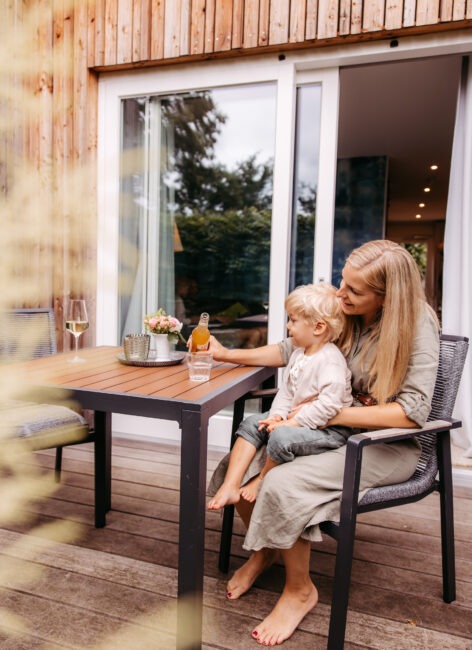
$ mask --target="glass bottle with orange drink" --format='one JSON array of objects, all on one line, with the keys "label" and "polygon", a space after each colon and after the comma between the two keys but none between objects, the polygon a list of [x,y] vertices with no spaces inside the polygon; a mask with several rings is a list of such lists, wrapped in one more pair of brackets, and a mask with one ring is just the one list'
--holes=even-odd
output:
[{"label": "glass bottle with orange drink", "polygon": [[198,326],[192,331],[191,338],[190,353],[194,354],[199,351],[203,351],[207,350],[209,346],[210,332],[208,327],[209,317],[208,313],[205,312],[201,314]]}]

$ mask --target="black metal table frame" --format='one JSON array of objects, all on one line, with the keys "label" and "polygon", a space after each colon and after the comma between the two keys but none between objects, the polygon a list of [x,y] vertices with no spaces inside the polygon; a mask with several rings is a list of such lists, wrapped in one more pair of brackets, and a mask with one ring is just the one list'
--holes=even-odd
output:
[{"label": "black metal table frame", "polygon": [[60,386],[39,386],[39,396],[46,390],[47,399],[51,401],[51,391],[56,392],[59,400],[64,391],[83,408],[94,410],[95,438],[94,442],[95,482],[95,527],[103,527],[106,523],[106,514],[111,508],[111,420],[112,413],[118,413],[177,421],[181,430],[181,459],[180,484],[177,627],[176,647],[180,650],[190,650],[201,648],[202,624],[204,555],[208,421],[211,416],[233,403],[249,391],[262,383],[266,387],[274,385],[276,369],[255,367],[247,373],[200,399],[192,401],[176,398],[163,398],[151,396]]}]

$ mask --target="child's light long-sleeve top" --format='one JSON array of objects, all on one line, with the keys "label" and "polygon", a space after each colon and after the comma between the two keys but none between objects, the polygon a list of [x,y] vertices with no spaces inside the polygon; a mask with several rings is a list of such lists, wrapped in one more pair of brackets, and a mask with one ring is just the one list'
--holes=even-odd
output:
[{"label": "child's light long-sleeve top", "polygon": [[296,348],[292,354],[283,376],[282,384],[274,400],[270,411],[271,415],[279,414],[285,420],[292,409],[304,402],[304,406],[295,414],[295,419],[300,425],[313,429],[323,426],[344,407],[352,406],[351,375],[342,352],[332,343],[326,343],[315,355],[305,356],[303,348]]}]

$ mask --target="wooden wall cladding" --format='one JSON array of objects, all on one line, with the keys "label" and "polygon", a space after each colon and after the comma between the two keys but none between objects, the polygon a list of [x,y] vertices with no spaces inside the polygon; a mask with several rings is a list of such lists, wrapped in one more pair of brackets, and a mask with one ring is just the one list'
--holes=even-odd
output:
[{"label": "wooden wall cladding", "polygon": [[99,68],[170,60],[195,55],[202,57],[226,53],[236,50],[257,51],[269,47],[298,44],[307,46],[346,36],[381,37],[383,33],[410,28],[423,28],[425,32],[472,20],[472,0],[149,0],[96,0],[95,5],[89,9],[90,42],[94,41],[93,65]]},{"label": "wooden wall cladding", "polygon": [[[9,307],[55,307],[58,350],[69,349],[72,337],[63,330],[69,298],[79,297],[87,300],[90,324],[81,344],[91,345],[94,340],[95,319],[96,225],[96,156],[98,75],[89,69],[96,62],[95,51],[100,46],[94,30],[89,29],[93,16],[101,15],[99,6],[82,0],[3,0],[0,5],[3,32],[2,55],[9,58],[9,71],[5,64],[0,95],[0,111],[3,119],[0,125],[0,190],[3,194],[3,208],[14,215],[10,236],[10,247],[18,257],[13,270],[2,267],[2,280],[17,289],[8,299]],[[109,32],[103,41],[113,62],[117,52],[110,47]],[[126,20],[122,17],[120,27],[130,43]],[[23,203],[16,196],[25,186]],[[16,221],[23,229],[15,228]]]},{"label": "wooden wall cladding", "polygon": [[[13,34],[10,49],[3,54],[11,63],[1,86],[7,103],[13,97],[9,111],[15,124],[9,133],[0,133],[0,191],[11,194],[11,173],[16,167],[19,154],[28,162],[31,175],[37,174],[40,188],[37,203],[49,207],[38,240],[32,248],[26,277],[33,278],[34,296],[18,300],[17,306],[55,306],[59,349],[70,347],[70,337],[63,332],[64,315],[69,297],[84,297],[89,301],[91,328],[83,339],[88,345],[94,341],[96,226],[96,160],[98,71],[200,59],[346,42],[364,38],[382,38],[472,25],[472,0],[1,0],[0,5],[0,34],[4,48],[7,35]],[[87,176],[80,201],[74,201],[71,188],[78,186],[74,175],[80,167]],[[51,228],[55,235],[54,244],[42,239]],[[80,214],[75,220],[71,218],[78,205]],[[28,113],[27,107],[34,104],[36,113]],[[19,62],[21,69],[15,72],[14,62]]]}]

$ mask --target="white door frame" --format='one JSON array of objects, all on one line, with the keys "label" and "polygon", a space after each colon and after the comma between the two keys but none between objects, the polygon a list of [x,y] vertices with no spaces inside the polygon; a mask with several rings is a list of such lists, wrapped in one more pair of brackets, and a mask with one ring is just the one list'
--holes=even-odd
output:
[{"label": "white door frame", "polygon": [[298,72],[296,64],[272,58],[257,61],[248,67],[247,62],[233,61],[189,65],[107,75],[100,79],[99,92],[98,183],[98,262],[97,285],[97,344],[115,344],[117,337],[119,182],[120,136],[121,122],[121,100],[126,97],[165,94],[232,85],[247,85],[252,83],[277,82],[277,96],[270,268],[268,341],[273,342],[281,339],[285,333],[284,301],[288,286],[292,208],[293,162],[296,109],[296,88],[299,83],[320,83],[322,87],[320,170],[318,203],[323,219],[317,219],[317,243],[315,277],[329,278],[331,273],[330,242],[332,238],[336,160],[338,91],[338,68]]}]

